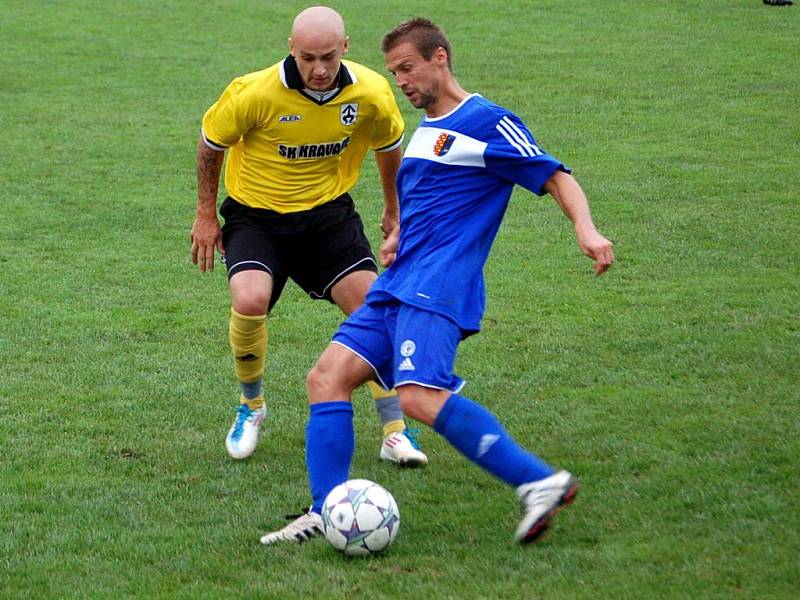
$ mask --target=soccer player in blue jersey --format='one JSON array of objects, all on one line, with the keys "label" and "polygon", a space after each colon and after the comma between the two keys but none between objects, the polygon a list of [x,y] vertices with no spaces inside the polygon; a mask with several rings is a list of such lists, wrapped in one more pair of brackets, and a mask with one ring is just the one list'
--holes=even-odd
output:
[{"label": "soccer player in blue jersey", "polygon": [[397,178],[400,201],[400,229],[381,246],[381,260],[388,268],[371,287],[365,304],[344,322],[308,377],[310,416],[307,426],[307,460],[312,498],[310,510],[283,529],[263,536],[261,542],[301,541],[320,531],[320,513],[325,497],[334,486],[347,480],[354,448],[351,391],[366,381],[375,380],[387,389],[396,387],[404,413],[430,426],[470,460],[516,489],[523,515],[514,537],[521,544],[533,543],[547,529],[554,514],[575,497],[579,484],[569,472],[555,469],[515,442],[489,410],[459,393],[464,382],[452,372],[459,341],[478,331],[486,300],[482,270],[516,183],[538,195],[551,194],[572,223],[581,252],[595,261],[595,274],[601,275],[614,263],[613,244],[599,233],[593,223],[585,195],[567,167],[542,150],[518,116],[476,94],[466,93],[453,76],[450,43],[440,28],[424,18],[405,21],[384,37],[382,47],[387,65],[399,87],[413,105],[426,113],[408,146]]}]

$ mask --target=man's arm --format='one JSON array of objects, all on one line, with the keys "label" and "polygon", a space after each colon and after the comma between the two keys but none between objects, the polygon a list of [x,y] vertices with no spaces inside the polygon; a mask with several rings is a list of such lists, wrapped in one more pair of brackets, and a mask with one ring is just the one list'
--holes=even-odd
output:
[{"label": "man's arm", "polygon": [[[375,157],[382,185],[384,200],[384,207],[380,227],[385,241],[399,226],[399,207],[396,183],[397,175],[402,159],[402,147],[386,152],[376,152]],[[384,261],[383,252],[380,260]],[[390,263],[383,266],[389,266]]]},{"label": "man's arm", "polygon": [[598,232],[592,220],[588,202],[584,193],[577,181],[569,174],[558,169],[543,186],[545,191],[552,195],[564,213],[573,223],[578,243],[582,252],[587,256],[595,260],[595,271],[597,276],[603,274],[611,265],[614,261],[613,244]]},{"label": "man's arm", "polygon": [[196,218],[193,224],[190,236],[191,246],[191,256],[193,264],[199,264],[200,272],[211,271],[214,267],[214,247],[218,249],[220,253],[224,253],[221,230],[217,215],[217,197],[220,174],[224,156],[224,152],[218,151],[208,147],[201,136],[198,142],[197,151],[197,174],[198,194]]}]

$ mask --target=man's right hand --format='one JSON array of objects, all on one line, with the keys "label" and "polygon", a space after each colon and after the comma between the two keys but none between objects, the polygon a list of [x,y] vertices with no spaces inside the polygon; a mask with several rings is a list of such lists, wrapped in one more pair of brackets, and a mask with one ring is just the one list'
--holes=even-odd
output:
[{"label": "man's right hand", "polygon": [[222,254],[224,254],[224,248],[222,242],[222,233],[220,225],[216,215],[212,217],[202,217],[198,215],[194,222],[190,235],[192,264],[199,265],[200,272],[213,271],[215,259],[215,247]]}]

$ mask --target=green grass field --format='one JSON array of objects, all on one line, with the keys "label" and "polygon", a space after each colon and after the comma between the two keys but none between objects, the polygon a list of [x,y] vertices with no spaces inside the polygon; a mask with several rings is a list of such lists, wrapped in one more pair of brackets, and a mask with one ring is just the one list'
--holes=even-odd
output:
[{"label": "green grass field", "polygon": [[[598,227],[615,242],[618,264],[597,280],[554,202],[517,191],[487,268],[489,304],[483,333],[463,343],[458,366],[470,396],[490,407],[521,442],[580,477],[584,487],[575,505],[560,515],[547,542],[523,550],[510,543],[518,512],[513,493],[473,467],[430,430],[421,435],[432,464],[421,472],[400,472],[376,460],[381,433],[366,392],[355,399],[358,444],[352,474],[378,481],[394,493],[402,514],[401,535],[386,555],[370,560],[345,560],[320,539],[299,547],[261,547],[257,538],[308,502],[304,462],[305,376],[341,319],[332,306],[309,300],[290,286],[270,320],[267,394],[271,412],[267,435],[250,461],[233,463],[222,447],[237,395],[227,343],[228,296],[223,270],[201,276],[189,261],[188,236],[195,204],[194,153],[202,113],[232,78],[283,58],[291,19],[306,2],[4,0],[0,12],[0,190],[0,598],[210,597],[319,598],[797,598],[800,593],[800,368],[800,205],[800,7],[772,8],[756,0],[720,2],[597,1],[337,2],[349,26],[352,58],[383,72],[380,37],[403,18],[423,14],[441,23],[453,41],[457,76],[464,87],[511,108],[526,121],[542,146],[570,165],[590,197]],[[354,193],[373,240],[379,239],[380,187],[371,158]],[[403,98],[399,99],[410,132],[421,116]]]}]

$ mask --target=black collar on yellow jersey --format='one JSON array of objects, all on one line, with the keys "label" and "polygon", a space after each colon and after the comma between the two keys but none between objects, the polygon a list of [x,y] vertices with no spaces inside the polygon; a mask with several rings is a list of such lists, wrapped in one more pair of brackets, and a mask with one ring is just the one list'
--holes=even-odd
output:
[{"label": "black collar on yellow jersey", "polygon": [[337,76],[338,88],[338,92],[324,100],[320,100],[308,94],[304,90],[304,85],[295,61],[294,56],[288,55],[281,64],[280,69],[280,74],[282,82],[287,88],[296,90],[305,97],[315,103],[321,105],[331,101],[342,92],[345,87],[358,81],[353,73],[342,62]]}]

